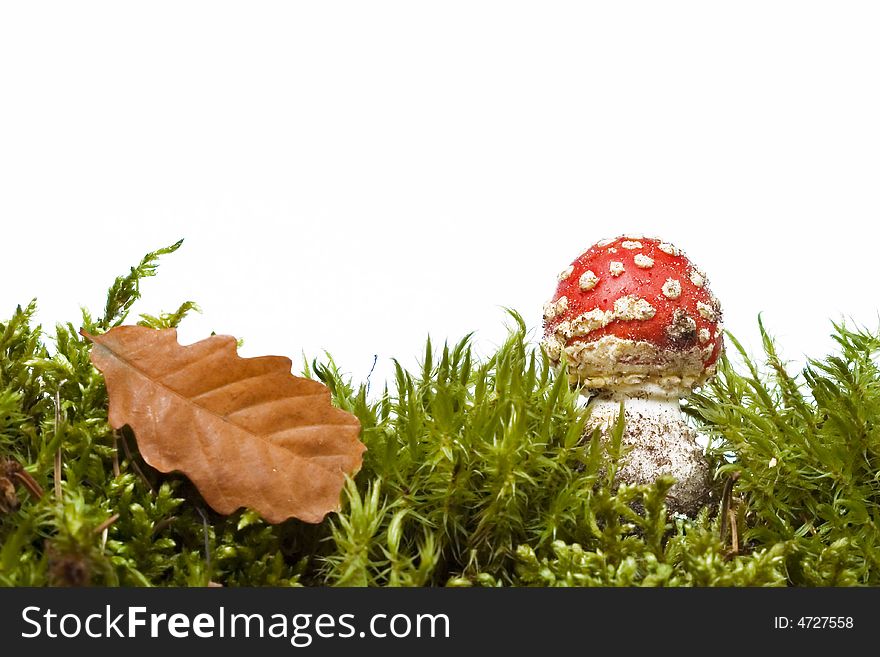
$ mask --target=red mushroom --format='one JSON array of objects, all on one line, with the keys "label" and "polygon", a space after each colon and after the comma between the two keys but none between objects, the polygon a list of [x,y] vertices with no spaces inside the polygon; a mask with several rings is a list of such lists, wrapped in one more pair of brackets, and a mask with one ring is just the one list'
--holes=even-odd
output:
[{"label": "red mushroom", "polygon": [[625,236],[599,242],[587,250],[561,273],[555,295],[544,309],[544,348],[554,365],[565,359],[571,383],[591,397],[591,423],[606,427],[616,420],[623,400],[626,425],[623,443],[631,448],[617,475],[625,483],[651,483],[659,474],[671,474],[677,481],[666,500],[671,511],[691,515],[708,500],[708,467],[693,430],[681,418],[679,399],[711,377],[722,348],[721,307],[708,288],[707,276],[674,246],[653,238]]}]

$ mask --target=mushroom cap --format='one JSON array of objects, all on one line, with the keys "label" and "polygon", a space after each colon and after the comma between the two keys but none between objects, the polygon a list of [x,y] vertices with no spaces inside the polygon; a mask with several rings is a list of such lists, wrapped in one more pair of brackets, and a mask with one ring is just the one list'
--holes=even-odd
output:
[{"label": "mushroom cap", "polygon": [[675,246],[654,238],[623,236],[600,241],[578,257],[561,273],[555,294],[544,308],[544,348],[555,366],[563,359],[568,363],[571,383],[585,389],[681,395],[712,377],[723,346],[720,304],[709,290],[707,277]]}]

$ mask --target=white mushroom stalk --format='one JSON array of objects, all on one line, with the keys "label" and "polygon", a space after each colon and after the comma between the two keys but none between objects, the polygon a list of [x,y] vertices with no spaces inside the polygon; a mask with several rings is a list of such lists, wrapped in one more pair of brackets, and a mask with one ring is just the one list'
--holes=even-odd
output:
[{"label": "white mushroom stalk", "polygon": [[545,306],[543,347],[554,364],[566,361],[571,384],[590,397],[591,429],[599,426],[604,436],[617,421],[623,403],[625,430],[622,440],[627,453],[616,472],[619,483],[649,484],[665,473],[677,479],[666,500],[670,511],[693,516],[708,501],[708,466],[694,430],[683,420],[679,400],[714,375],[716,363],[722,351],[721,311],[717,300],[710,292],[705,274],[693,266],[678,248],[656,239],[627,236],[601,242],[587,250],[562,272],[554,298]]},{"label": "white mushroom stalk", "polygon": [[667,507],[673,512],[693,516],[708,500],[708,465],[696,440],[698,434],[683,420],[678,396],[656,395],[632,396],[620,392],[599,394],[591,400],[590,428],[598,427],[606,436],[619,420],[620,408],[623,401],[625,428],[621,443],[626,454],[616,474],[620,481],[632,484],[651,483],[661,474],[671,475],[677,481],[667,495]]}]

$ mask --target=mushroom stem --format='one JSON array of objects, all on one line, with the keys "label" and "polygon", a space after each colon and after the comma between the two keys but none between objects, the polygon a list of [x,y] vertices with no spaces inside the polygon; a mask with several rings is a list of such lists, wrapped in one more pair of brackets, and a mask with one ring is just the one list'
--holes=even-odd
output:
[{"label": "mushroom stem", "polygon": [[680,409],[679,398],[659,391],[634,393],[600,393],[590,401],[591,414],[588,430],[600,427],[604,437],[619,418],[621,401],[623,402],[625,427],[622,442],[623,454],[616,474],[617,482],[635,485],[652,483],[661,474],[669,474],[677,480],[666,497],[668,511],[693,517],[707,501],[709,470],[703,451],[696,442],[697,432],[685,423]]}]

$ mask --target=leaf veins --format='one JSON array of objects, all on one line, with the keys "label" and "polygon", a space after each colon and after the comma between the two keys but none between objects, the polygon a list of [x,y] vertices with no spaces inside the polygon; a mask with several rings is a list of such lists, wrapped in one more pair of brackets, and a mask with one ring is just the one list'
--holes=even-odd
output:
[{"label": "leaf veins", "polygon": [[138,326],[119,326],[97,336],[81,331],[93,344],[91,362],[104,374],[109,398],[109,422],[116,430],[127,424],[133,429],[141,453],[146,462],[161,472],[181,471],[192,480],[208,504],[219,513],[229,514],[241,507],[253,508],[272,524],[293,517],[312,523],[320,522],[329,511],[337,510],[346,475],[354,474],[360,468],[365,447],[359,440],[360,424],[356,417],[331,405],[329,389],[319,382],[291,375],[291,359],[278,356],[243,358],[237,355],[235,338],[217,335],[185,347],[178,343],[176,329],[155,329]]}]

